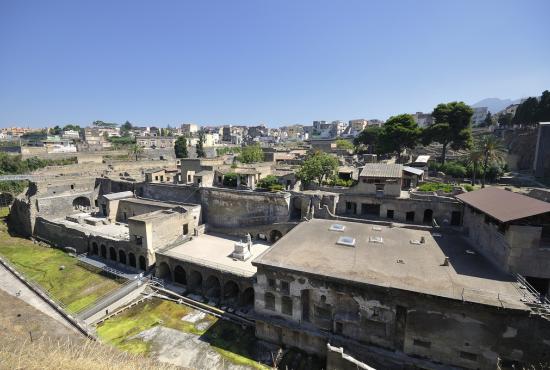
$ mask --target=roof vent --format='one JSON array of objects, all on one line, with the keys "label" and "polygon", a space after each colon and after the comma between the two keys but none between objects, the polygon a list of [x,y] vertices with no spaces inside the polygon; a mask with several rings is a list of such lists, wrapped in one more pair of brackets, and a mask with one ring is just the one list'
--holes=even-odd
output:
[{"label": "roof vent", "polygon": [[341,224],[332,224],[329,228],[330,232],[331,231],[343,232],[345,230],[345,226]]},{"label": "roof vent", "polygon": [[343,236],[339,238],[336,244],[342,245],[350,247],[354,247],[356,243],[356,239],[348,236]]},{"label": "roof vent", "polygon": [[369,243],[374,243],[383,244],[384,242],[382,237],[378,236],[369,236]]}]

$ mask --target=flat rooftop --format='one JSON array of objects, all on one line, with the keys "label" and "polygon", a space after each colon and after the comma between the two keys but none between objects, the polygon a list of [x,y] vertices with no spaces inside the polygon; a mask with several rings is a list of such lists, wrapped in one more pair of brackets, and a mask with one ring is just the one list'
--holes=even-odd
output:
[{"label": "flat rooftop", "polygon": [[165,251],[159,251],[158,254],[170,257],[179,260],[186,261],[208,267],[217,269],[246,277],[253,277],[258,269],[250,263],[259,255],[267,250],[271,246],[264,244],[254,244],[251,249],[252,257],[245,261],[235,260],[230,256],[234,249],[234,243],[245,239],[219,234],[201,234],[201,235]]},{"label": "flat rooftop", "polygon": [[[500,271],[472,248],[464,238],[457,234],[426,231],[409,228],[383,226],[375,224],[370,224],[329,220],[313,219],[299,224],[264,253],[253,261],[254,265],[262,265],[320,276],[335,280],[394,288],[478,303],[517,309],[529,309],[523,302],[518,283],[513,277]],[[343,236],[355,238],[355,247],[337,244],[338,239]],[[332,231],[328,229],[334,224],[338,224],[344,227],[344,231]],[[449,266],[442,266],[446,255],[450,258]],[[425,243],[419,244],[421,237],[425,237]]]},{"label": "flat rooftop", "polygon": [[[97,222],[97,224],[93,225],[86,223],[81,224],[76,222],[70,221],[64,218],[49,219],[49,221],[66,226],[66,227],[78,230],[94,235],[99,235],[111,239],[120,241],[123,240],[129,240],[129,230],[127,225],[123,224],[104,224]],[[77,213],[70,216],[76,219],[76,217],[93,221],[101,221],[105,219],[93,217],[88,213]]]}]

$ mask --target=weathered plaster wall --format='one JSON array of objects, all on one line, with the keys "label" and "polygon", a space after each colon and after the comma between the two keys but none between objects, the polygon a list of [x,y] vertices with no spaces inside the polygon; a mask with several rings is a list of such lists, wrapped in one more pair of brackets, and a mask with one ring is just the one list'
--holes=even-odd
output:
[{"label": "weathered plaster wall", "polygon": [[[398,350],[412,357],[423,357],[445,364],[474,369],[494,369],[499,356],[503,360],[533,363],[550,360],[550,321],[546,318],[531,313],[529,309],[520,310],[477,304],[382,287],[362,285],[358,286],[343,282],[332,282],[310,275],[292,273],[259,266],[255,286],[255,310],[260,316],[261,325],[257,326],[257,336],[281,344],[294,345],[291,340],[296,337],[296,330],[312,337],[309,341],[300,341],[299,348],[322,355],[326,355],[326,343],[329,339],[332,344],[343,345],[352,356],[361,359],[374,348],[387,350],[390,357]],[[268,307],[266,293],[275,298],[275,308]],[[292,301],[291,311],[284,312],[284,299]],[[288,292],[283,283],[288,282]],[[318,336],[324,336],[324,340],[319,340]],[[305,290],[309,299],[305,298]]]}]

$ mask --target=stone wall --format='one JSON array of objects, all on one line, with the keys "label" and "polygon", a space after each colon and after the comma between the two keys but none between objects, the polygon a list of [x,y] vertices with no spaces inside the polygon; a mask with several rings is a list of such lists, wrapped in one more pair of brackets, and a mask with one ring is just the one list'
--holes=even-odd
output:
[{"label": "stone wall", "polygon": [[[322,356],[326,356],[326,343],[330,340],[331,344],[344,347],[347,353],[361,361],[369,362],[373,360],[369,354],[376,353],[382,361],[386,355],[391,361],[399,352],[407,355],[400,359],[401,364],[413,364],[416,358],[428,358],[434,362],[472,369],[495,369],[498,357],[505,361],[515,361],[527,364],[550,361],[550,321],[542,316],[533,314],[527,306],[523,309],[513,309],[461,301],[380,286],[362,285],[327,280],[313,275],[273,269],[266,266],[258,266],[257,281],[255,285],[255,311],[259,315],[256,334],[262,339],[299,348]],[[377,368],[392,368],[382,364],[372,364]]]},{"label": "stone wall", "polygon": [[[431,210],[431,218],[434,218],[439,225],[451,224],[453,217],[453,212],[457,212],[456,218],[461,221],[463,210],[463,206],[460,202],[441,199],[437,201],[430,199],[388,198],[379,198],[366,195],[345,194],[340,194],[336,209],[336,214],[360,218],[378,217],[389,221],[393,220],[399,222],[408,222],[420,224],[431,224],[426,217]],[[393,210],[393,218],[390,218],[391,212]],[[412,219],[408,218],[408,212]],[[372,212],[377,210],[377,214]]]},{"label": "stone wall", "polygon": [[55,223],[39,216],[36,220],[34,231],[34,236],[39,239],[44,241],[53,246],[60,248],[70,248],[75,250],[77,254],[88,252],[88,236],[85,232],[71,228],[69,228],[62,224]]}]

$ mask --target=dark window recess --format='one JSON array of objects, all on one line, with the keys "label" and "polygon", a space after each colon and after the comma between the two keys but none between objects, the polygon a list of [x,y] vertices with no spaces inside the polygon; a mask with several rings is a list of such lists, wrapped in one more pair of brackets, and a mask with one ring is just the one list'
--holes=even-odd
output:
[{"label": "dark window recess", "polygon": [[477,361],[478,355],[470,352],[463,351],[459,351],[461,352],[459,354],[460,358],[465,359],[471,361]]},{"label": "dark window recess", "polygon": [[183,235],[188,235],[189,231],[189,229],[188,224],[184,224],[183,227]]},{"label": "dark window recess", "polygon": [[414,222],[415,214],[414,210],[406,213],[406,221],[410,222]]},{"label": "dark window recess", "polygon": [[289,294],[289,282],[283,281],[281,283],[281,291],[285,294]]},{"label": "dark window recess", "polygon": [[125,212],[123,212],[123,220],[125,220],[126,222],[127,218],[127,213]]},{"label": "dark window recess", "polygon": [[310,322],[310,299],[309,290],[302,290],[301,293],[302,313],[302,320],[306,322]]},{"label": "dark window recess", "polygon": [[331,319],[331,313],[330,309],[318,306],[315,306],[314,311],[315,311],[315,315],[318,319],[329,320]]},{"label": "dark window recess", "polygon": [[275,289],[276,285],[276,283],[275,279],[270,279],[272,278],[268,279],[268,286],[273,289]]},{"label": "dark window recess", "polygon": [[137,236],[135,236],[136,244],[138,245],[142,245],[143,239],[143,237],[135,235]]},{"label": "dark window recess", "polygon": [[274,295],[270,293],[266,293],[264,297],[265,303],[265,307],[266,309],[274,311],[275,309],[275,297]]},{"label": "dark window recess", "polygon": [[418,339],[414,339],[413,342],[414,345],[420,347],[426,348],[430,348],[431,346],[431,342],[423,340]]},{"label": "dark window recess", "polygon": [[343,323],[341,322],[336,322],[335,326],[335,330],[336,334],[343,334]]},{"label": "dark window recess", "polygon": [[283,297],[282,298],[281,304],[282,306],[282,313],[288,315],[292,316],[292,311],[293,303],[291,298],[286,296],[285,296]]},{"label": "dark window recess", "polygon": [[387,210],[387,218],[390,219],[394,219],[394,210]]}]

